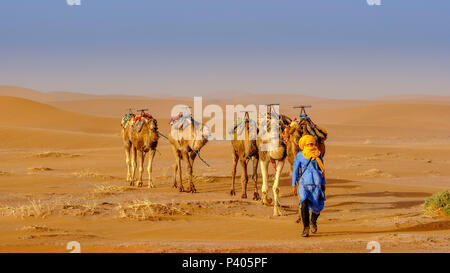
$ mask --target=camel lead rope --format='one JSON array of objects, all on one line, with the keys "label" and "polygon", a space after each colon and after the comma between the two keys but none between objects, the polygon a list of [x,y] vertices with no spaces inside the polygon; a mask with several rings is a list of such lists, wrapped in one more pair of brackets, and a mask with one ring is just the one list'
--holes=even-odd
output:
[{"label": "camel lead rope", "polygon": [[157,132],[158,134],[168,140],[168,137],[167,137],[158,131]]},{"label": "camel lead rope", "polygon": [[274,169],[274,179],[276,176],[278,164],[279,163],[278,161],[275,165],[275,160],[271,159],[270,160],[270,161]]},{"label": "camel lead rope", "polygon": [[194,150],[193,150],[197,155],[200,160],[206,165],[209,167],[211,166],[200,156],[200,153]]}]

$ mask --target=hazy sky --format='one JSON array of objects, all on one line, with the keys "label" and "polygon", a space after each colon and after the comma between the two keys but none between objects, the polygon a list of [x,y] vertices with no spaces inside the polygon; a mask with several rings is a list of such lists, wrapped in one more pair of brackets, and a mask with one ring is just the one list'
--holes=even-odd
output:
[{"label": "hazy sky", "polygon": [[0,6],[0,84],[17,85],[45,91],[58,90],[95,93],[114,93],[190,95],[231,91],[296,93],[337,98],[361,98],[404,93],[419,93],[450,95],[450,0],[381,0],[383,6],[369,6],[365,0],[119,0],[81,0],[81,6],[68,6],[65,0],[2,0]]}]

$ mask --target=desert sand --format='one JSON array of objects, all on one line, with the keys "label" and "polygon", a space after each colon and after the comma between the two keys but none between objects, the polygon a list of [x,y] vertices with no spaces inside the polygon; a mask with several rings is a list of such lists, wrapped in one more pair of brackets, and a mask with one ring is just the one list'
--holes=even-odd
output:
[{"label": "desert sand", "polygon": [[[171,187],[173,156],[169,142],[161,137],[153,167],[156,188],[150,190],[145,179],[143,188],[129,187],[126,181],[125,155],[120,137],[120,120],[128,107],[147,108],[158,120],[160,131],[167,135],[171,107],[180,103],[192,105],[192,98],[161,97],[156,98],[119,95],[98,96],[63,92],[44,92],[12,86],[0,86],[0,252],[70,252],[66,248],[67,242],[78,241],[82,252],[370,252],[366,247],[369,241],[379,241],[382,252],[450,252],[450,221],[449,217],[429,215],[423,212],[423,202],[433,194],[450,187],[450,97],[406,96],[385,97],[374,100],[335,100],[297,95],[260,95],[255,102],[250,94],[234,98],[205,98],[204,105],[211,103],[220,105],[280,102],[281,112],[293,118],[299,113],[291,107],[295,104],[313,104],[308,113],[315,122],[329,131],[325,164],[327,171],[327,201],[318,222],[319,232],[308,238],[301,238],[302,225],[294,223],[297,216],[296,197],[291,194],[289,164],[285,165],[281,182],[281,199],[284,215],[279,217],[272,217],[272,207],[264,207],[260,202],[229,195],[231,180],[231,145],[229,141],[211,141],[200,152],[211,168],[196,160],[194,170],[197,193],[180,193]],[[247,190],[254,190],[251,179]],[[239,176],[236,191],[240,193]],[[260,191],[262,181],[260,177],[258,185]]]}]

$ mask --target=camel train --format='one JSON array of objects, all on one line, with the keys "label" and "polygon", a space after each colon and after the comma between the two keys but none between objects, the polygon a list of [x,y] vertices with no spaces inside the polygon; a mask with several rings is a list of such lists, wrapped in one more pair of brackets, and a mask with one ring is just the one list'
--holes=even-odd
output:
[{"label": "camel train", "polygon": [[[293,120],[285,115],[276,113],[273,109],[276,104],[268,104],[266,113],[262,113],[256,121],[250,118],[249,112],[245,112],[244,119],[236,122],[230,133],[234,136],[231,141],[233,162],[230,195],[235,196],[235,181],[236,171],[238,160],[242,168],[241,181],[241,198],[247,198],[247,190],[248,176],[247,167],[250,161],[252,162],[252,179],[254,183],[253,200],[261,200],[262,204],[269,206],[273,205],[275,217],[282,214],[279,192],[279,179],[286,160],[290,163],[291,174],[295,157],[300,150],[298,143],[302,135],[311,135],[315,137],[321,154],[325,155],[325,141],[327,137],[327,131],[313,123],[306,113],[305,108],[311,106],[299,106],[301,112],[298,119]],[[149,159],[147,167],[148,175],[148,187],[153,189],[152,172],[152,165],[160,135],[167,138],[170,143],[173,151],[175,162],[173,166],[173,187],[182,192],[196,193],[196,189],[193,180],[193,165],[197,156],[203,161],[200,155],[201,149],[207,144],[210,131],[206,125],[193,119],[192,115],[186,115],[180,114],[170,120],[171,131],[167,137],[159,133],[156,119],[146,112],[149,109],[141,109],[139,116],[130,111],[123,118],[121,122],[122,129],[121,133],[126,155],[127,177],[126,181],[131,186],[135,186],[135,175],[138,159],[139,161],[139,174],[137,180],[137,186],[142,188],[145,157],[149,154]],[[274,181],[272,186],[273,200],[268,196],[269,187],[268,182],[269,178],[268,173],[270,163],[274,169]],[[182,159],[185,163],[189,177],[189,187],[184,190],[181,163]],[[262,181],[261,198],[258,192],[258,164],[260,165]],[[261,137],[261,131],[270,136],[275,137]],[[278,126],[272,127],[278,123]]]}]

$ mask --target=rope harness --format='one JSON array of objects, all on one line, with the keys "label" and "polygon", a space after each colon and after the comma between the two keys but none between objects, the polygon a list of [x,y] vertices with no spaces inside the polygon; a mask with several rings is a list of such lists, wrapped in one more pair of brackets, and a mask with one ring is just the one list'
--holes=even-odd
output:
[{"label": "rope harness", "polygon": [[276,162],[276,165],[273,159],[271,157],[270,162],[271,162],[274,169],[275,175],[276,175],[278,165],[279,161]]},{"label": "rope harness", "polygon": [[197,154],[198,158],[207,166],[210,167],[210,166],[200,155],[200,153],[194,150],[193,151]]},{"label": "rope harness", "polygon": [[[194,150],[191,151],[195,152],[198,157],[203,163],[209,167],[211,166],[200,156],[200,153]],[[158,131],[156,131],[156,129],[154,130],[161,136],[168,140],[169,140],[168,137]]]}]

